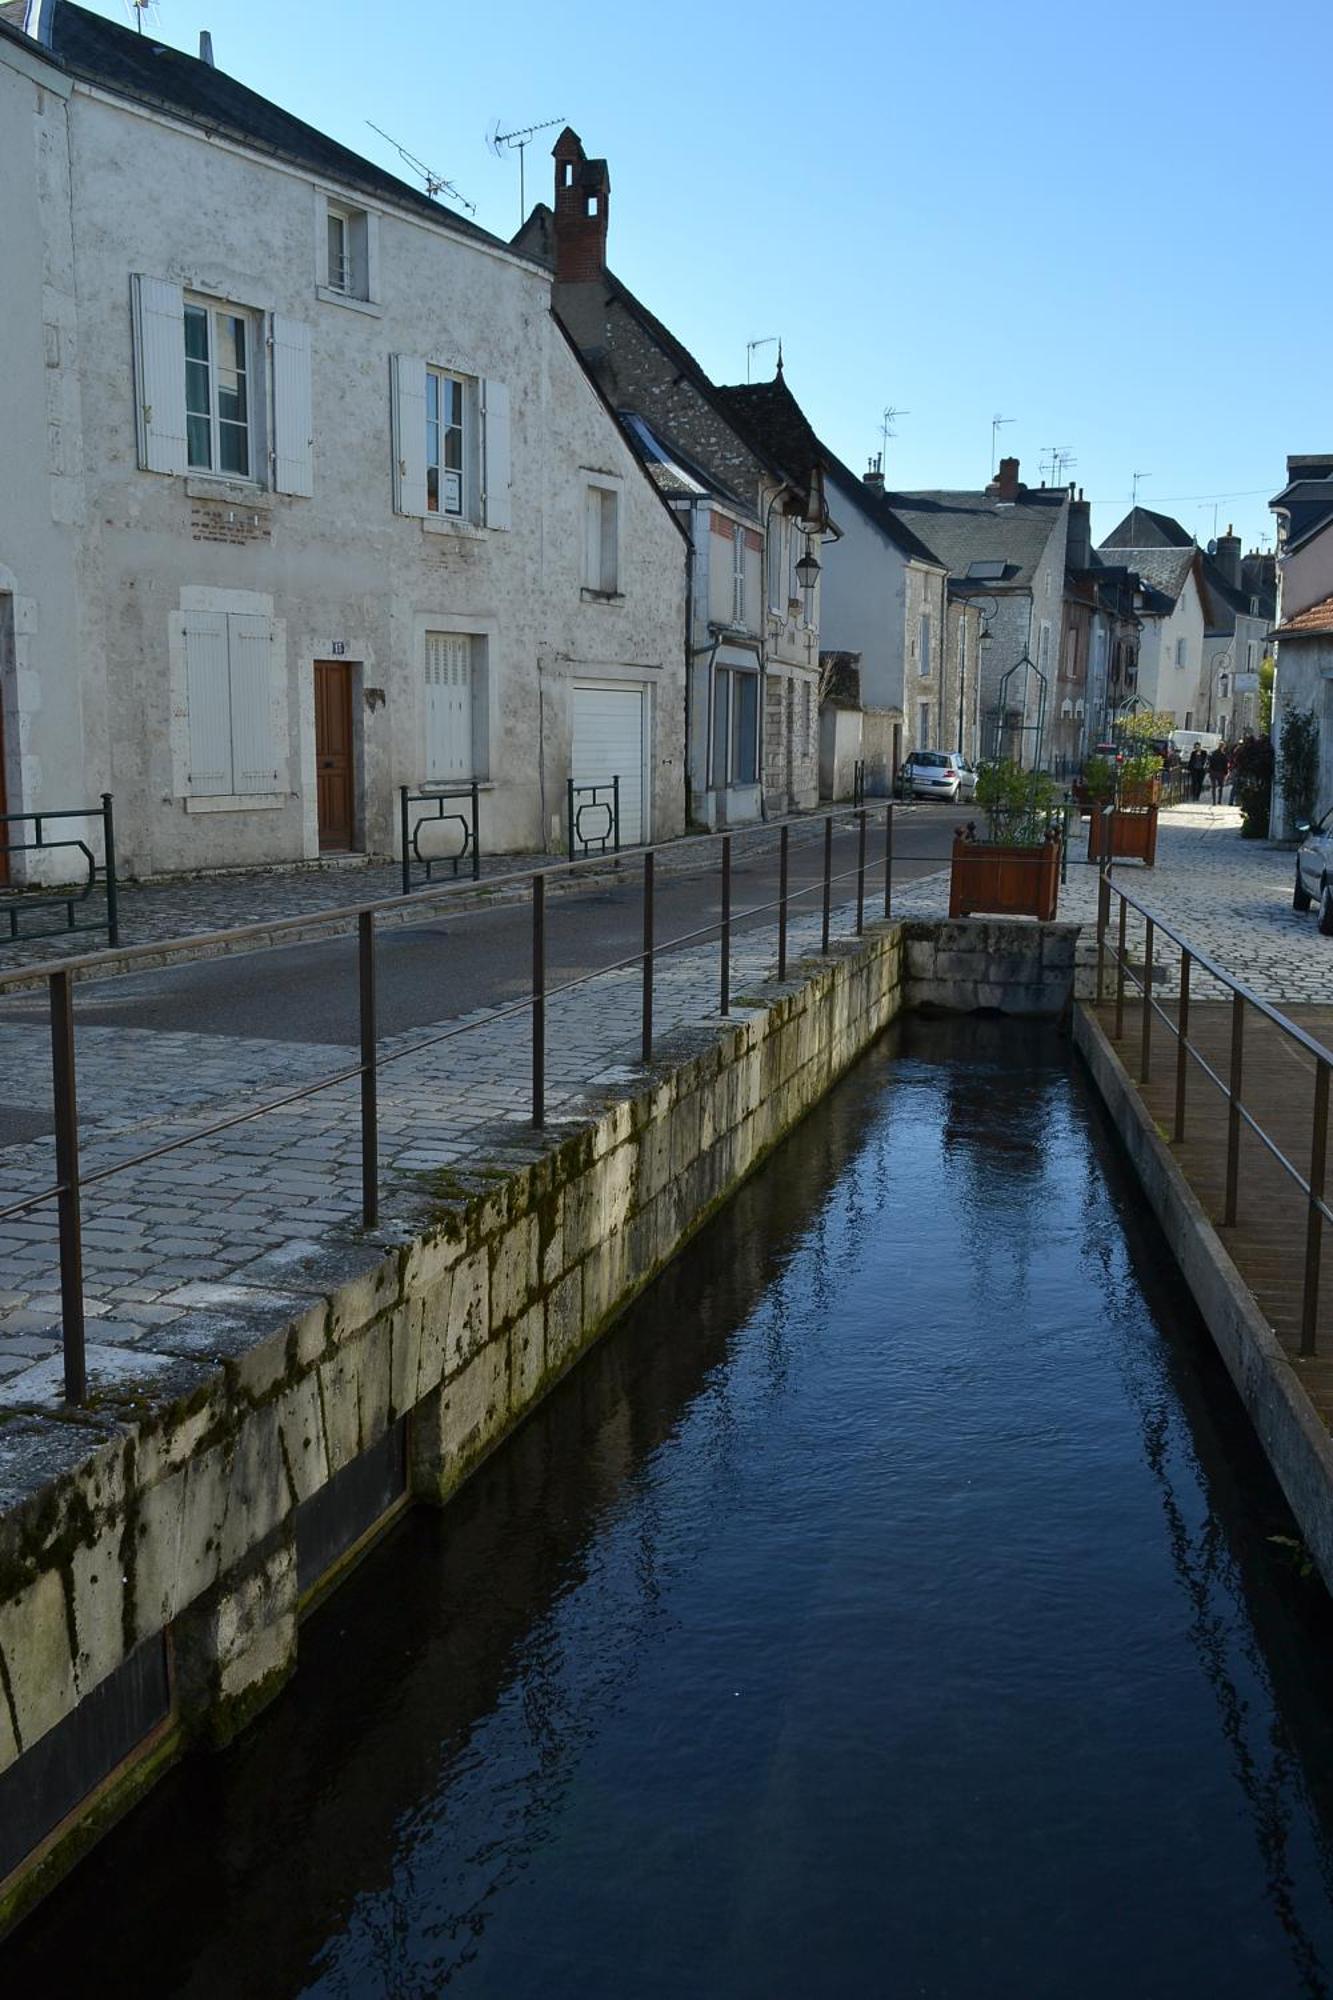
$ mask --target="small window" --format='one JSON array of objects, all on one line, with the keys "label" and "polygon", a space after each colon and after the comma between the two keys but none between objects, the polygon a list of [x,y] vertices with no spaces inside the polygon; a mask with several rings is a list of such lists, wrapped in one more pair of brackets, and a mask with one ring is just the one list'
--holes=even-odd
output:
[{"label": "small window", "polygon": [[733,556],[733,588],[732,621],[736,626],[745,627],[746,620],[745,529],[738,523],[734,523],[732,548]]},{"label": "small window", "polygon": [[928,676],[931,670],[931,621],[928,613],[922,613],[919,618],[918,637],[918,674],[922,677]]},{"label": "small window", "polygon": [[618,593],[618,533],[619,493],[614,489],[590,485],[585,492],[585,540],[583,578],[585,588],[609,596]]},{"label": "small window", "polygon": [[251,389],[253,339],[251,323],[246,315],[188,300],[184,307],[184,328],[187,458],[188,468],[248,479],[252,476]]},{"label": "small window", "polygon": [[436,369],[426,370],[426,511],[462,518],[468,511],[467,457],[469,438],[467,386],[462,378]]},{"label": "small window", "polygon": [[1179,668],[1185,667],[1187,662],[1188,643],[1186,637],[1179,637],[1176,642],[1175,664]]},{"label": "small window", "polygon": [[966,573],[968,579],[981,580],[999,580],[1003,578],[1006,566],[1004,560],[984,559],[971,562]]},{"label": "small window", "polygon": [[348,219],[344,213],[331,207],[327,216],[328,287],[339,292],[349,292],[351,281],[350,249],[348,239]]},{"label": "small window", "polygon": [[326,289],[343,297],[365,300],[370,299],[370,242],[371,220],[366,211],[329,201],[325,205],[323,280]]}]

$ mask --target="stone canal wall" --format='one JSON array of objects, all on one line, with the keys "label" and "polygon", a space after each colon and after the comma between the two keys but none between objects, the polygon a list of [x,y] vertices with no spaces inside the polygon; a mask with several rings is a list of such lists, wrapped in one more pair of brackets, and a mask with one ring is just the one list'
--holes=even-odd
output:
[{"label": "stone canal wall", "polygon": [[[0,1930],[15,1919],[188,1741],[226,1742],[281,1686],[296,1665],[299,1617],[397,1508],[415,1499],[441,1503],[913,998],[970,1005],[1058,1015],[1069,1002],[1074,930],[974,922],[871,926],[861,941],[799,968],[787,985],[742,998],[733,1021],[704,1023],[663,1047],[657,1067],[565,1137],[533,1135],[528,1160],[438,1178],[410,1241],[368,1261],[279,1328],[184,1382],[175,1398],[111,1404],[67,1420],[14,1416],[0,1432]],[[25,1450],[42,1475],[23,1482]]]}]

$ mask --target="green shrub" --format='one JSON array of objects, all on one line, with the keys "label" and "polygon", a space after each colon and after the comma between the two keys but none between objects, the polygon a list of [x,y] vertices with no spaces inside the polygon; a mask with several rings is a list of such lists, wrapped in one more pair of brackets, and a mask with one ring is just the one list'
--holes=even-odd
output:
[{"label": "green shrub", "polygon": [[1027,771],[1009,760],[986,766],[978,776],[976,802],[986,816],[988,840],[994,844],[1038,846],[1048,838],[1057,801],[1056,787],[1050,777],[1043,772]]},{"label": "green shrub", "polygon": [[1110,802],[1115,793],[1117,778],[1117,768],[1114,762],[1107,757],[1094,755],[1087,759],[1083,769],[1082,781],[1088,800],[1098,803]]},{"label": "green shrub", "polygon": [[1280,740],[1280,754],[1283,790],[1292,822],[1312,820],[1315,814],[1319,759],[1319,724],[1313,710],[1288,707],[1283,712]]},{"label": "green shrub", "polygon": [[1243,814],[1241,834],[1245,838],[1266,838],[1268,834],[1275,758],[1270,738],[1246,737],[1236,752],[1235,799]]}]

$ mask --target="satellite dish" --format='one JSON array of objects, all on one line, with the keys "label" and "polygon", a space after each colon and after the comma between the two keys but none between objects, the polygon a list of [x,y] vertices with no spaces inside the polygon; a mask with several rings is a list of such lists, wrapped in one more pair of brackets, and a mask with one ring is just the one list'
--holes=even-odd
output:
[{"label": "satellite dish", "polygon": [[1217,548],[1217,543],[1216,539],[1212,539],[1207,543],[1206,552],[1210,557],[1215,557]]}]

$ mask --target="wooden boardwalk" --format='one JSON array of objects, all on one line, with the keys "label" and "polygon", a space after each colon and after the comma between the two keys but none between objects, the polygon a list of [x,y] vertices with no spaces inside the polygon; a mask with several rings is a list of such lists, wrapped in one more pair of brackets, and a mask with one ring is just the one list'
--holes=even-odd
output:
[{"label": "wooden boardwalk", "polygon": [[[1301,1360],[1299,1351],[1308,1208],[1305,1195],[1242,1121],[1239,1155],[1237,1221],[1225,1225],[1227,1098],[1193,1058],[1187,1063],[1185,1137],[1175,1141],[1178,1039],[1161,1018],[1152,1020],[1149,1082],[1139,1083],[1143,1008],[1135,989],[1126,987],[1123,1039],[1116,1044],[1113,1001],[1092,1009],[1220,1239],[1298,1371],[1325,1426],[1333,1430],[1333,1223],[1324,1227],[1316,1358]],[[1315,1060],[1253,1008],[1245,1008],[1241,1103],[1303,1177],[1310,1179]],[[1224,1083],[1230,1075],[1232,1011],[1229,1001],[1194,999],[1190,1008],[1189,1039]],[[1292,1005],[1282,1011],[1314,1039],[1333,1049],[1333,1006]],[[1174,1024],[1178,1000],[1162,998],[1159,1002]],[[1325,1198],[1333,1207],[1333,1189],[1326,1181]]]}]

